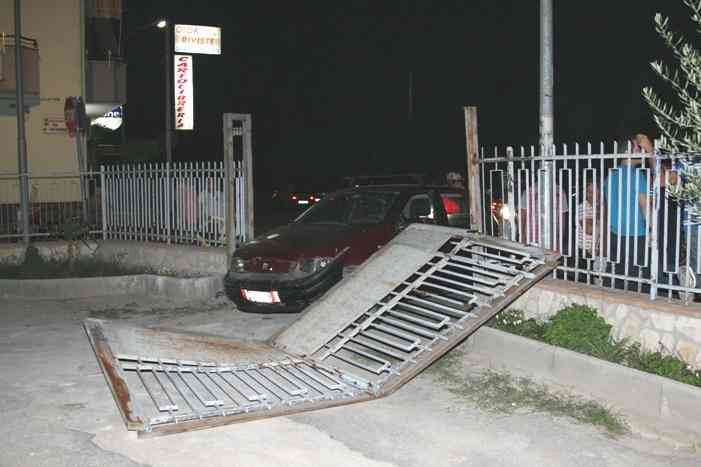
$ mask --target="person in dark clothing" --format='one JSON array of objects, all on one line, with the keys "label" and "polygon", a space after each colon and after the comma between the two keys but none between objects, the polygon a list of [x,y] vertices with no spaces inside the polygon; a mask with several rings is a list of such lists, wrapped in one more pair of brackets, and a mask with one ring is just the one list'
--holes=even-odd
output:
[{"label": "person in dark clothing", "polygon": [[678,265],[677,258],[682,259],[679,251],[681,232],[677,232],[681,213],[678,202],[673,197],[669,196],[669,188],[676,185],[678,179],[677,172],[672,170],[672,166],[669,158],[661,161],[659,202],[657,222],[657,231],[659,259],[658,264],[658,283],[673,284],[673,277]]}]

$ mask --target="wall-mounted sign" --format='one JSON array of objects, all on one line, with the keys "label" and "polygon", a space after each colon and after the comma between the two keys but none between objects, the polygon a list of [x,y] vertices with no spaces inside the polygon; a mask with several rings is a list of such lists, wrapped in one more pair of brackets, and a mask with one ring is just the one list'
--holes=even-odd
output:
[{"label": "wall-mounted sign", "polygon": [[221,28],[209,26],[189,25],[176,24],[174,27],[174,35],[175,41],[174,45],[176,53],[185,53],[202,54],[221,55]]},{"label": "wall-mounted sign", "polygon": [[47,134],[67,134],[68,130],[66,126],[66,123],[63,115],[46,115],[43,120],[43,132]]},{"label": "wall-mounted sign", "polygon": [[122,124],[123,120],[123,111],[122,106],[117,106],[110,111],[106,113],[102,116],[95,119],[91,121],[91,125],[94,125],[111,130],[116,130],[120,128]]},{"label": "wall-mounted sign", "polygon": [[174,76],[175,106],[174,110],[175,114],[175,130],[193,130],[194,126],[194,118],[193,103],[194,99],[193,86],[193,61],[191,55],[175,55],[174,64],[175,69]]}]

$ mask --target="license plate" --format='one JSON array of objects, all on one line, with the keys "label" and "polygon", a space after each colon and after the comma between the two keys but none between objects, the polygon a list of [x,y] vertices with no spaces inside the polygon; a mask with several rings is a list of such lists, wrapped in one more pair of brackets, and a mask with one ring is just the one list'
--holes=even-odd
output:
[{"label": "license plate", "polygon": [[298,205],[308,205],[309,203],[309,201],[307,200],[298,200]]},{"label": "license plate", "polygon": [[277,291],[256,291],[241,289],[242,294],[246,300],[253,302],[260,303],[265,303],[269,304],[280,303],[279,295]]}]

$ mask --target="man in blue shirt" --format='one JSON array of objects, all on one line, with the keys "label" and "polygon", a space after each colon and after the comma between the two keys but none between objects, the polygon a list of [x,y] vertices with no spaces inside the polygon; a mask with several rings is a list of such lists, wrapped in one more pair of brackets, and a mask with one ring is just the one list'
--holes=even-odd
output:
[{"label": "man in blue shirt", "polygon": [[[622,159],[619,166],[610,170],[605,182],[605,193],[610,220],[610,230],[611,260],[615,266],[613,270],[617,276],[641,277],[648,274],[645,253],[645,241],[648,230],[648,175],[641,165],[642,159]],[[651,154],[653,149],[650,140],[644,135],[636,135],[635,139],[631,141],[632,153],[647,153]],[[617,279],[615,283],[617,288],[623,288],[623,279]],[[624,144],[628,147],[628,140]],[[640,270],[644,267],[645,271]]]}]

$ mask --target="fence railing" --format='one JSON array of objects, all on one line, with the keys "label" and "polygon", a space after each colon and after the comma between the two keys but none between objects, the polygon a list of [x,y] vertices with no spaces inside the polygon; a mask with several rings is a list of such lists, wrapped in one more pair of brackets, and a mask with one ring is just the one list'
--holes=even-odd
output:
[{"label": "fence railing", "polygon": [[[100,171],[75,174],[30,175],[30,238],[55,238],[63,236],[68,224],[80,224],[85,232],[99,238],[196,244],[211,246],[224,246],[227,241],[227,227],[231,212],[235,217],[234,237],[237,242],[247,240],[242,167],[236,162],[231,170],[232,183],[228,183],[227,170],[222,162],[188,162],[184,163],[138,164],[125,164],[100,167]],[[0,174],[0,240],[16,240],[22,237],[19,201],[19,179],[17,174]]]},{"label": "fence railing", "polygon": [[542,156],[533,148],[521,148],[516,152],[511,148],[500,154],[496,149],[492,157],[483,153],[478,160],[483,200],[482,223],[485,233],[556,250],[563,255],[562,266],[555,271],[554,276],[561,279],[650,294],[652,300],[658,296],[688,300],[701,291],[697,276],[701,270],[701,226],[686,222],[685,206],[668,195],[683,183],[675,157],[633,153],[630,146],[596,145],[562,147],[551,156]]},{"label": "fence railing", "polygon": [[226,178],[223,163],[197,162],[193,163],[115,165],[102,168],[103,191],[102,196],[104,216],[102,229],[105,238],[133,240],[222,245],[226,244]]},{"label": "fence railing", "polygon": [[[80,224],[85,232],[94,235],[101,234],[100,172],[87,172],[80,175],[76,173],[62,174],[33,174],[28,177],[29,193],[29,220],[31,237],[49,239],[63,236],[66,230]],[[0,240],[11,241],[21,238],[22,213],[20,206],[19,175],[3,173],[0,177]],[[83,195],[86,202],[81,201]]]}]

